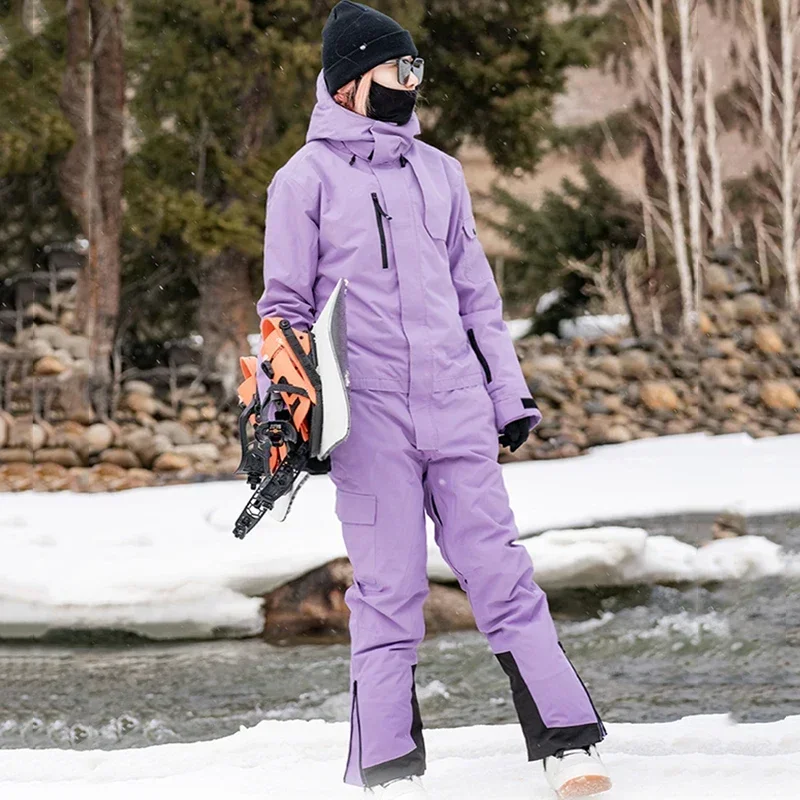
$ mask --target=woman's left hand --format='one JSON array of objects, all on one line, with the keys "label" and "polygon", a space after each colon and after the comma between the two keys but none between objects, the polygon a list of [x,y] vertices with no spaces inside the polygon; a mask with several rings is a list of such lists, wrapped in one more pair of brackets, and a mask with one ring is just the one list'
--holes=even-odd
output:
[{"label": "woman's left hand", "polygon": [[499,442],[503,446],[509,447],[512,453],[518,448],[527,440],[530,430],[530,419],[526,416],[525,418],[514,420],[507,424],[499,438]]}]

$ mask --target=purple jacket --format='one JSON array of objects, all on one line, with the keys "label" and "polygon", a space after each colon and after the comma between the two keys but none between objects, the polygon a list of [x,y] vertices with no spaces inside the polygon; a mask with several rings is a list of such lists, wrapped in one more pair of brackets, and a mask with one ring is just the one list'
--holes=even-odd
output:
[{"label": "purple jacket", "polygon": [[[268,190],[264,256],[264,291],[256,307],[260,317],[283,316],[296,328],[310,328],[340,277],[349,279],[346,302],[350,388],[407,393],[424,405],[430,394],[484,383],[493,402],[498,433],[512,420],[527,416],[534,427],[541,419],[522,374],[513,343],[502,316],[502,304],[489,263],[477,238],[472,206],[460,162],[437,149],[413,138],[421,131],[416,113],[406,125],[377,121],[341,107],[329,96],[321,72],[317,81],[317,98],[304,145],[276,174]],[[259,368],[261,396],[269,381]]]}]

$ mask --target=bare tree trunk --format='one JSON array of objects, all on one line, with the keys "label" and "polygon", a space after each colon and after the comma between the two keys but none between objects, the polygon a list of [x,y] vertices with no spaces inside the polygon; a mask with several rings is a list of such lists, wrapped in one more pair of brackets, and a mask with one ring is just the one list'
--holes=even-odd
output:
[{"label": "bare tree trunk", "polygon": [[75,144],[63,162],[59,177],[62,192],[89,242],[89,256],[79,279],[77,297],[77,314],[90,341],[90,354],[97,384],[108,384],[112,378],[110,361],[119,307],[120,273],[119,243],[122,219],[122,191],[124,84],[122,0],[69,0],[67,11],[67,63],[61,97],[61,105],[76,134]]},{"label": "bare tree trunk", "polygon": [[689,214],[690,247],[692,259],[692,272],[694,284],[694,303],[697,310],[701,308],[703,250],[701,238],[701,199],[695,126],[695,64],[697,0],[676,0],[679,22],[682,94],[682,108],[681,112]]},{"label": "bare tree trunk", "polygon": [[67,0],[67,31],[66,62],[60,99],[61,109],[74,131],[75,139],[74,144],[62,162],[59,171],[59,186],[66,203],[76,218],[85,236],[91,238],[92,209],[94,202],[92,114],[93,97],[92,92],[91,33],[88,0]]},{"label": "bare tree trunk", "polygon": [[760,104],[762,131],[769,140],[774,137],[774,131],[772,117],[772,81],[770,69],[770,63],[763,0],[754,0],[754,15],[756,46],[759,67],[760,87]]},{"label": "bare tree trunk", "polygon": [[652,215],[651,201],[645,190],[642,203],[644,223],[647,267],[647,293],[650,307],[654,334],[659,335],[663,334],[663,324],[658,295],[658,286],[656,278],[657,270],[657,260]]},{"label": "bare tree trunk", "polygon": [[705,58],[705,84],[704,101],[706,136],[706,150],[711,168],[711,190],[710,194],[712,235],[714,244],[719,244],[723,236],[723,214],[724,198],[721,173],[721,162],[717,138],[717,114],[715,102],[713,76],[710,58]]},{"label": "bare tree trunk", "polygon": [[668,197],[673,235],[673,245],[679,279],[682,302],[682,312],[684,329],[688,332],[694,328],[694,305],[692,293],[692,278],[687,259],[685,235],[680,198],[679,186],[672,146],[672,100],[663,21],[663,0],[653,0],[653,25],[656,62],[661,104],[661,118],[660,122],[661,144],[664,174],[667,182]]},{"label": "bare tree trunk", "polygon": [[249,355],[248,334],[258,331],[258,319],[254,305],[247,255],[226,248],[219,256],[203,258],[199,283],[200,295],[200,304],[198,312],[198,326],[203,339],[203,369],[212,374],[221,382],[226,398],[234,396],[236,388],[241,379],[239,357]]},{"label": "bare tree trunk", "polygon": [[759,208],[755,214],[754,223],[756,235],[758,266],[761,282],[763,288],[768,288],[770,283],[769,268],[766,241],[766,233],[764,229],[763,209]]},{"label": "bare tree trunk", "polygon": [[795,246],[796,209],[794,196],[798,153],[795,112],[794,55],[798,21],[797,0],[779,0],[781,47],[781,127],[782,237],[783,262],[787,283],[787,290],[789,305],[795,311],[800,310],[800,290],[798,279]]}]

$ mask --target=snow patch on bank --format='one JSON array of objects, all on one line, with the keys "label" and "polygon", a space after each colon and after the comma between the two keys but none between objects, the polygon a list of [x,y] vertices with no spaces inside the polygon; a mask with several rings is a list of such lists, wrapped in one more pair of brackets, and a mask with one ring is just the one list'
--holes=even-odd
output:
[{"label": "snow patch on bank", "polygon": [[[553,531],[522,540],[521,544],[529,551],[535,566],[536,580],[544,589],[571,588],[593,586],[621,586],[757,579],[781,574],[795,567],[795,560],[785,554],[780,546],[762,537],[754,536],[717,540],[698,548],[668,536],[649,536],[644,529],[617,527]],[[453,576],[439,553],[429,555],[429,572],[437,581],[454,581]]]},{"label": "snow patch on bank", "polygon": [[[347,724],[316,721],[265,721],[223,739],[190,744],[172,744],[120,751],[0,750],[0,793],[16,800],[112,798],[123,800],[136,797],[249,798],[279,797],[335,800],[355,797],[358,791],[341,783],[349,732]],[[615,784],[610,800],[642,800],[644,786],[647,800],[751,800],[765,796],[777,800],[794,800],[800,780],[800,715],[762,724],[737,724],[727,715],[690,716],[674,722],[654,724],[607,723],[609,735],[599,747]],[[432,797],[447,800],[482,797],[510,800],[553,800],[538,763],[528,764],[517,724],[428,730],[426,736],[430,764],[424,781]]]},{"label": "snow patch on bank", "polygon": [[[245,483],[237,481],[142,489],[107,494],[31,493],[3,494],[0,509],[0,636],[36,637],[54,629],[116,628],[162,639],[250,635],[261,629],[260,595],[346,553],[334,509],[335,488],[327,475],[308,479],[286,523],[266,519],[242,542],[232,536],[233,523],[250,495]],[[613,528],[587,529],[599,521],[670,514],[733,511],[748,514],[800,511],[796,477],[800,454],[800,435],[754,440],[745,435],[718,437],[695,434],[597,448],[584,457],[558,461],[523,462],[504,465],[504,476],[517,525],[534,560],[537,580],[546,588],[741,579],[800,572],[800,559],[786,556],[777,545],[759,537],[724,540],[699,548],[637,529]],[[431,576],[445,581],[454,579],[433,543],[433,525],[428,521]]]}]

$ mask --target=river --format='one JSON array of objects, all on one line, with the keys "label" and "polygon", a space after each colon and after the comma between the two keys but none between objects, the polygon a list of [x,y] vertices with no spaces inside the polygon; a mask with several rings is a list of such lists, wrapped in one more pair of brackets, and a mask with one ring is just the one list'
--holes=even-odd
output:
[{"label": "river", "polygon": [[[347,718],[348,648],[341,644],[268,645],[258,640],[158,644],[107,637],[101,644],[76,637],[48,644],[0,643],[0,747],[122,748],[169,742],[188,742],[225,736],[265,719],[322,719],[341,722]],[[562,642],[590,690],[598,710],[607,721],[650,722],[674,720],[688,714],[731,713],[741,722],[769,721],[800,713],[800,578],[773,579],[707,586],[641,588],[610,592],[572,592],[550,598]],[[420,648],[417,676],[421,710],[427,727],[515,722],[507,681],[480,634],[470,632],[430,637]],[[779,516],[748,520],[749,532],[766,536],[793,551],[800,551],[800,516]],[[665,533],[696,544],[708,537],[710,518],[685,516],[639,522],[652,533]]]}]

